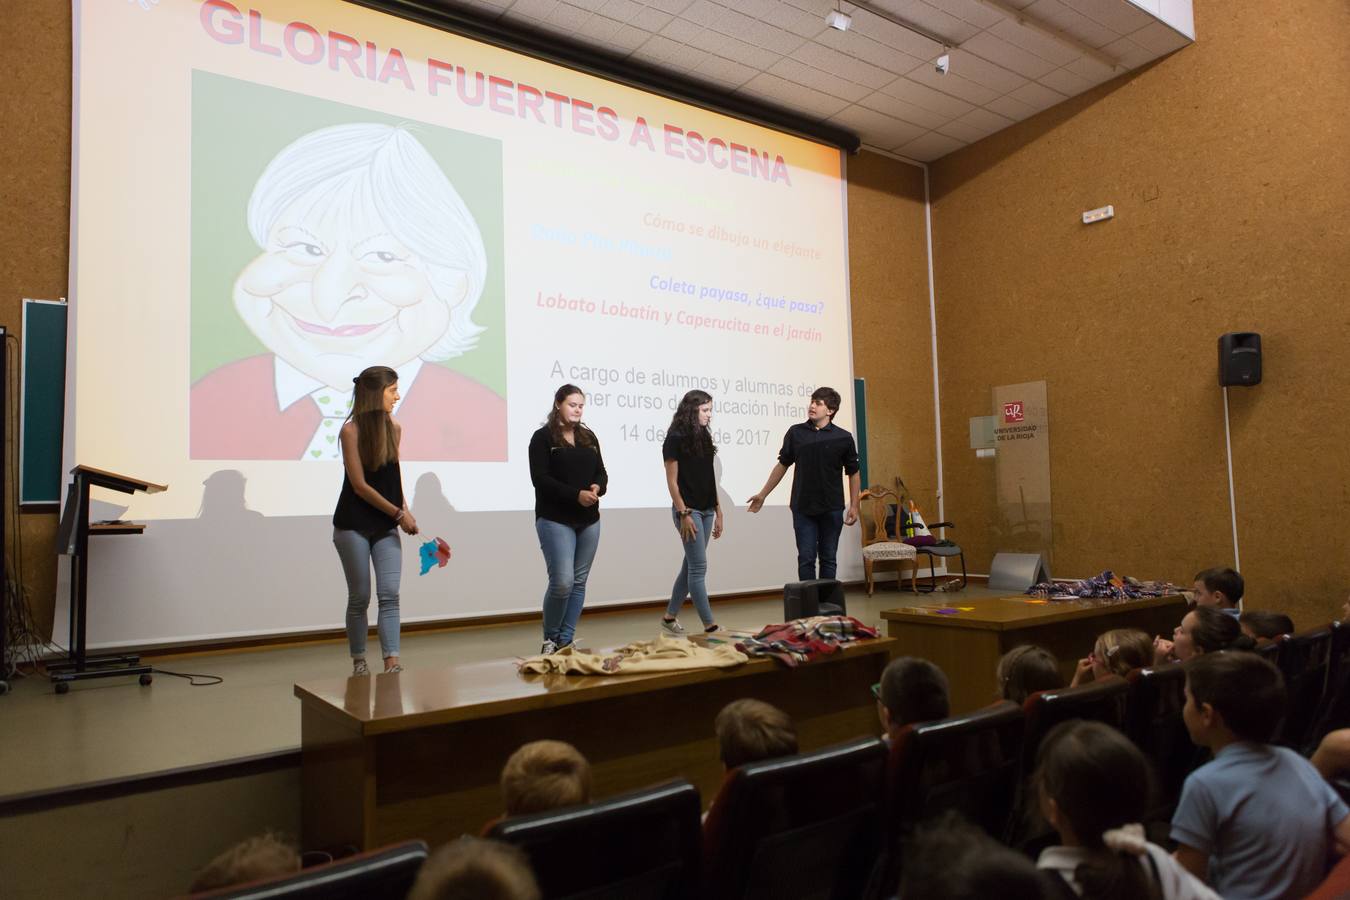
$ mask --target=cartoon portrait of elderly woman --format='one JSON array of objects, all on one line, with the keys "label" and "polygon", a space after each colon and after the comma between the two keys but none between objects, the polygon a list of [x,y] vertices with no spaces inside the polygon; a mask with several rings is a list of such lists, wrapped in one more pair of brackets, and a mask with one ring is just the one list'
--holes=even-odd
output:
[{"label": "cartoon portrait of elderly woman", "polygon": [[405,460],[506,460],[505,401],[496,391],[438,363],[472,351],[483,330],[472,317],[484,288],[488,262],[478,224],[441,167],[409,129],[393,124],[355,123],[320,128],[297,138],[273,157],[257,179],[247,203],[247,226],[258,251],[233,281],[232,300],[240,320],[268,352],[227,363],[201,376],[191,389],[191,457],[208,459],[339,460],[336,435],[350,408],[354,376],[371,365],[386,365],[398,371],[401,399],[394,413],[405,426],[400,456]]}]

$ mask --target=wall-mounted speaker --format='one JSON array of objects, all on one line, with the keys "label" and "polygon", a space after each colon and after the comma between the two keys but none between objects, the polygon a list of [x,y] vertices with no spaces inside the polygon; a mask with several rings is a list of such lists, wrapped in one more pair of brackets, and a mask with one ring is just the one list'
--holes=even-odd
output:
[{"label": "wall-mounted speaker", "polygon": [[1219,385],[1224,386],[1252,386],[1260,383],[1262,379],[1262,363],[1261,340],[1259,333],[1236,332],[1221,335],[1218,340],[1219,366]]}]

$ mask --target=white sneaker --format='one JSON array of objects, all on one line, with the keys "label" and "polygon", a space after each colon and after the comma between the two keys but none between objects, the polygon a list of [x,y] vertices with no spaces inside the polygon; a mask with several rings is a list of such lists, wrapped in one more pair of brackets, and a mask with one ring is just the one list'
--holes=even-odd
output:
[{"label": "white sneaker", "polygon": [[669,620],[663,617],[661,624],[661,634],[668,637],[678,639],[687,637],[687,633],[677,619]]},{"label": "white sneaker", "polygon": [[353,670],[352,677],[360,677],[371,675],[367,662],[364,658],[357,658],[353,660]]},{"label": "white sneaker", "polygon": [[544,640],[541,647],[540,655],[551,655],[557,652],[558,648],[555,642],[551,640]]}]

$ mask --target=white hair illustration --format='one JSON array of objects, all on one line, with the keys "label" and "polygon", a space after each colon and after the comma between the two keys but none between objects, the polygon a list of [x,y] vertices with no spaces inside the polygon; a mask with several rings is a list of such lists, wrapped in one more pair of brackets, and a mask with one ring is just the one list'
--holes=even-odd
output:
[{"label": "white hair illustration", "polygon": [[[260,248],[266,248],[271,229],[286,210],[304,198],[310,201],[312,212],[344,199],[353,209],[375,215],[393,237],[421,258],[436,296],[452,306],[449,326],[442,337],[422,354],[423,359],[437,361],[452,358],[473,347],[484,328],[472,322],[472,313],[482,294],[487,268],[486,255],[478,225],[448,178],[430,154],[405,127],[371,123],[359,123],[323,128],[304,135],[280,151],[269,163],[254,187],[247,209],[247,226]],[[467,283],[463,300],[455,305],[461,275]]]}]

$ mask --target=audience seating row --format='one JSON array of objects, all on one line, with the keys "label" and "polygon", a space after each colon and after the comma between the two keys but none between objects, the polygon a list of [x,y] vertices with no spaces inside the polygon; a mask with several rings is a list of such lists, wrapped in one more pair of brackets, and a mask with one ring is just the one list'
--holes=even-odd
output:
[{"label": "audience seating row", "polygon": [[[1157,822],[1169,819],[1186,776],[1205,758],[1190,741],[1183,722],[1185,665],[1143,668],[1082,686],[1035,693],[1021,706],[1005,701],[963,716],[907,727],[891,745],[870,737],[813,752],[750,764],[729,771],[702,825],[698,790],[683,779],[581,806],[499,820],[486,836],[520,846],[530,859],[545,897],[596,900],[627,898],[818,898],[864,896],[896,881],[902,863],[895,849],[915,825],[948,810],[956,810],[992,835],[1031,852],[1044,835],[1031,814],[1035,805],[1029,783],[1040,742],[1055,725],[1074,718],[1100,721],[1123,730],[1151,760],[1158,777]],[[1350,627],[1338,623],[1276,640],[1262,649],[1282,669],[1289,689],[1289,712],[1281,734],[1285,744],[1303,749],[1333,728],[1350,726]],[[200,895],[218,898],[404,896],[427,852],[424,844],[412,842],[318,867],[278,881]]]}]

